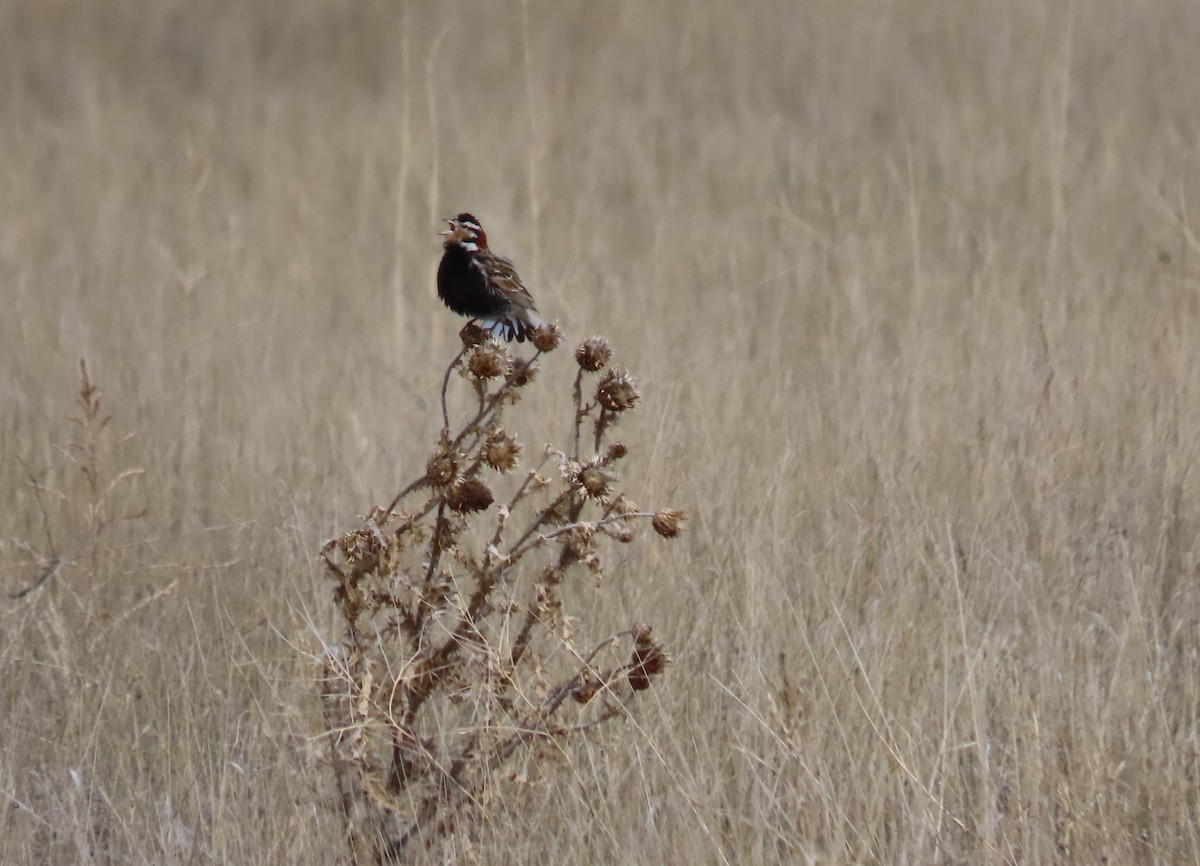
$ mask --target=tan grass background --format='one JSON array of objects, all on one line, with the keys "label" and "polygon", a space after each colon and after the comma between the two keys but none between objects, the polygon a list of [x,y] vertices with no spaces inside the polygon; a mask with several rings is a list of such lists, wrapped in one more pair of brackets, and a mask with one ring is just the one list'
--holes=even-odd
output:
[{"label": "tan grass background", "polygon": [[[595,634],[647,619],[677,657],[668,679],[624,722],[576,751],[551,785],[533,785],[429,859],[484,863],[1200,863],[1200,600],[1195,467],[1200,426],[1200,228],[1188,219],[1200,192],[1200,8],[1189,2],[902,0],[437,3],[15,0],[0,6],[0,571],[6,594],[31,584],[52,552],[71,558],[41,590],[0,602],[0,863],[333,863],[343,854],[321,754],[312,653],[332,623],[328,589],[313,559],[319,545],[419,473],[437,428],[436,389],[460,324],[434,298],[438,217],[470,208],[572,339],[603,333],[644,384],[645,403],[625,425],[634,498],[689,511],[688,535],[620,563],[605,591],[580,595]],[[87,489],[68,459],[80,357],[86,359],[113,419],[100,448],[103,471],[144,470],[112,487],[103,516],[146,513],[91,533]],[[555,355],[522,433],[561,439],[572,365]]]}]

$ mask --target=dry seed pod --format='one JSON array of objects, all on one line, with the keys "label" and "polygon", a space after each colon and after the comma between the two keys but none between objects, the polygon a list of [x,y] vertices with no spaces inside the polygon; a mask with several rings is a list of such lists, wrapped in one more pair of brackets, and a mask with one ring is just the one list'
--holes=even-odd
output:
[{"label": "dry seed pod", "polygon": [[511,365],[506,348],[492,341],[475,346],[468,358],[467,368],[473,377],[485,380],[501,377],[507,377],[511,371]]},{"label": "dry seed pod", "polygon": [[657,533],[666,538],[674,538],[679,534],[681,522],[686,518],[682,512],[672,509],[665,509],[655,513],[652,519],[652,526]]},{"label": "dry seed pod", "polygon": [[636,503],[623,494],[618,497],[613,506],[613,510],[617,513],[623,515],[628,515],[637,514],[639,510]]},{"label": "dry seed pod", "polygon": [[517,388],[523,387],[531,383],[535,378],[540,369],[535,361],[531,360],[519,364],[512,376],[512,385]]},{"label": "dry seed pod", "polygon": [[433,487],[441,487],[451,484],[457,476],[458,466],[457,456],[454,452],[440,448],[430,459],[427,465],[426,478]]},{"label": "dry seed pod", "polygon": [[521,450],[521,446],[514,437],[508,435],[501,429],[488,438],[484,451],[484,460],[493,469],[502,473],[510,471],[516,467]]},{"label": "dry seed pod", "polygon": [[480,478],[468,478],[449,490],[446,495],[445,500],[451,509],[460,513],[466,514],[484,510],[492,504],[494,497],[490,489]]},{"label": "dry seed pod", "polygon": [[582,469],[578,476],[579,483],[583,488],[587,495],[594,499],[603,499],[608,496],[612,489],[613,484],[619,479],[616,473],[596,465],[590,465]]},{"label": "dry seed pod", "polygon": [[459,334],[461,340],[464,346],[468,348],[480,345],[490,338],[489,332],[483,329],[476,321],[472,320],[467,323],[461,330]]},{"label": "dry seed pod", "polygon": [[669,657],[664,649],[651,636],[652,628],[644,624],[638,624],[633,627],[635,645],[631,659],[628,680],[632,688],[637,691],[649,688],[652,678],[662,673],[669,662]]},{"label": "dry seed pod", "polygon": [[595,336],[590,338],[578,347],[575,354],[576,360],[579,366],[586,371],[595,372],[603,368],[611,358],[613,352],[605,339],[599,336]]},{"label": "dry seed pod", "polygon": [[552,352],[562,341],[562,335],[556,323],[550,323],[544,325],[533,332],[532,337],[532,341],[535,347],[541,352]]},{"label": "dry seed pod", "polygon": [[623,412],[632,408],[640,398],[641,394],[637,388],[635,380],[626,372],[618,372],[610,369],[606,372],[597,386],[596,397],[600,404],[606,409],[613,412]]}]

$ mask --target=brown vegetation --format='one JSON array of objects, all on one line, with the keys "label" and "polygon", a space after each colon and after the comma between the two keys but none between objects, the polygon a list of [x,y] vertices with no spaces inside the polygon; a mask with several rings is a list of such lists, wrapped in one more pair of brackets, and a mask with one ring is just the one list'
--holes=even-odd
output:
[{"label": "brown vegetation", "polygon": [[[675,542],[613,546],[602,586],[569,581],[579,655],[627,630],[598,671],[625,666],[621,715],[545,754],[519,749],[465,820],[405,856],[429,863],[1175,863],[1200,861],[1200,592],[1195,460],[1200,424],[1200,260],[1198,135],[1200,14],[1192,3],[760,0],[743,3],[445,3],[17,0],[0,5],[0,709],[0,863],[330,863],[349,858],[319,681],[347,627],[318,550],[413,478],[444,479],[446,509],[482,536],[549,443],[571,456],[574,362],[566,350],[545,356],[519,407],[467,462],[485,461],[468,485],[459,455],[429,452],[443,428],[460,429],[475,392],[438,401],[459,324],[434,297],[438,218],[472,209],[574,347],[603,332],[644,395],[618,427],[631,495],[684,508],[689,520]],[[622,370],[581,352],[607,412],[634,401]],[[463,361],[494,393],[517,369],[485,348]],[[599,498],[617,488],[608,466],[581,467],[568,483]],[[418,731],[465,731],[466,700]],[[548,690],[576,675],[564,651],[544,673]],[[387,519],[420,512],[433,488],[424,486]],[[511,584],[528,590],[540,573],[531,559]],[[657,666],[660,642],[672,665],[643,692]],[[676,519],[662,511],[653,527],[670,536]]]},{"label": "brown vegetation", "polygon": [[[334,596],[341,619],[341,638],[322,654],[326,733],[349,845],[356,862],[403,861],[413,847],[429,847],[460,827],[522,807],[521,796],[498,794],[509,764],[524,751],[539,775],[557,781],[547,768],[565,755],[570,742],[623,715],[631,693],[647,689],[666,666],[669,657],[644,623],[607,637],[587,651],[575,639],[584,622],[569,613],[570,586],[583,576],[600,589],[606,566],[605,542],[630,544],[638,519],[649,520],[660,536],[677,537],[680,513],[670,509],[643,514],[615,485],[628,448],[619,441],[604,447],[605,435],[640,396],[632,378],[622,375],[628,397],[615,407],[605,388],[618,373],[606,369],[590,399],[584,399],[584,377],[611,354],[604,339],[593,337],[579,346],[571,410],[574,450],[569,453],[548,447],[499,504],[491,488],[497,478],[514,472],[522,445],[505,427],[505,412],[521,401],[537,375],[541,354],[555,350],[561,338],[553,324],[533,333],[534,357],[517,359],[472,321],[462,330],[463,347],[447,368],[440,396],[444,425],[425,473],[353,529],[326,543],[321,556],[335,584]],[[469,381],[475,398],[456,434],[450,429],[448,395],[455,372]],[[631,645],[627,662],[601,663],[627,636]],[[592,452],[580,452],[581,433],[590,422]]]}]

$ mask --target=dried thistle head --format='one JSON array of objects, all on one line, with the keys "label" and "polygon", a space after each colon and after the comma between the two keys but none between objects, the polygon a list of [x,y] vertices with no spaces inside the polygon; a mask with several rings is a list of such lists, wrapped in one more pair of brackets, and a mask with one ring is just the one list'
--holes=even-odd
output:
[{"label": "dried thistle head", "polygon": [[682,523],[685,518],[683,512],[673,509],[664,509],[655,513],[652,519],[652,525],[655,531],[660,535],[667,538],[674,538],[678,536]]},{"label": "dried thistle head", "polygon": [[517,388],[521,388],[531,383],[535,378],[540,369],[539,365],[533,359],[519,364],[512,375],[512,385]]},{"label": "dried thistle head", "polygon": [[488,466],[497,471],[503,473],[510,471],[516,467],[522,449],[519,442],[500,428],[489,437],[485,445],[483,453],[484,459]]},{"label": "dried thistle head", "polygon": [[588,339],[577,348],[575,355],[578,364],[584,371],[595,372],[603,368],[611,359],[612,351],[606,340],[598,335]]},{"label": "dried thistle head", "polygon": [[644,624],[636,624],[633,629],[633,633],[635,644],[627,677],[631,687],[636,691],[646,690],[651,684],[652,678],[662,673],[669,663],[669,657],[664,648],[651,637],[652,628]]},{"label": "dried thistle head", "polygon": [[506,348],[493,340],[489,340],[474,347],[467,360],[467,369],[472,376],[479,380],[488,380],[501,377],[505,378],[511,374],[512,364]]},{"label": "dried thistle head", "polygon": [[480,345],[486,342],[490,339],[490,333],[478,324],[475,320],[471,320],[460,330],[459,335],[464,347],[469,348]]},{"label": "dried thistle head", "polygon": [[639,513],[639,509],[634,501],[630,499],[622,493],[613,504],[613,511],[619,514],[628,516]]},{"label": "dried thistle head", "polygon": [[627,446],[623,443],[618,442],[612,444],[609,448],[604,457],[604,461],[606,464],[614,462],[626,456],[628,452]]},{"label": "dried thistle head", "polygon": [[589,497],[598,500],[606,499],[612,491],[613,486],[619,478],[616,473],[599,465],[592,463],[581,468],[577,476],[577,482]]},{"label": "dried thistle head", "polygon": [[348,531],[337,539],[326,545],[327,549],[337,549],[356,575],[377,570],[380,566],[381,560],[386,552],[382,537],[379,533],[365,529]]},{"label": "dried thistle head", "polygon": [[635,381],[627,372],[609,369],[605,373],[597,386],[596,397],[599,403],[606,409],[612,412],[619,413],[631,409],[641,397]]},{"label": "dried thistle head", "polygon": [[426,478],[433,487],[442,487],[452,484],[458,475],[458,455],[446,445],[442,445],[428,461],[426,471]]},{"label": "dried thistle head", "polygon": [[552,322],[544,325],[533,332],[532,341],[535,347],[541,352],[547,353],[553,351],[563,340],[562,335],[556,323]]},{"label": "dried thistle head", "polygon": [[462,481],[448,490],[445,495],[445,502],[453,510],[462,514],[467,514],[484,510],[493,503],[494,497],[489,487],[480,478],[472,477]]}]

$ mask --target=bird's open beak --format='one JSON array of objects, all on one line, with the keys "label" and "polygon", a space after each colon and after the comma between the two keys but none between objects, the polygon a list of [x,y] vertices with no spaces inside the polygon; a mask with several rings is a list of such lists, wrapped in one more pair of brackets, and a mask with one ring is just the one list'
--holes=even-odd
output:
[{"label": "bird's open beak", "polygon": [[443,219],[450,227],[450,229],[439,232],[439,235],[445,236],[448,235],[453,234],[457,227],[455,221],[451,219]]}]

